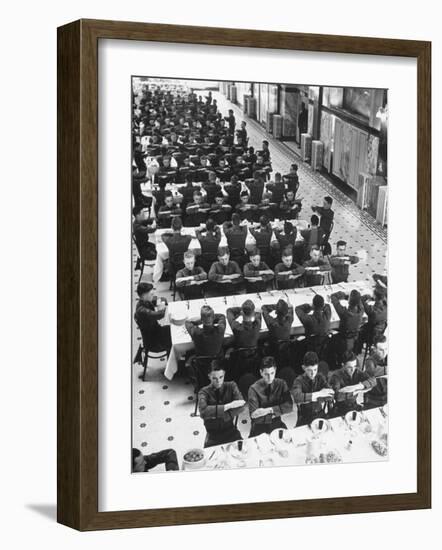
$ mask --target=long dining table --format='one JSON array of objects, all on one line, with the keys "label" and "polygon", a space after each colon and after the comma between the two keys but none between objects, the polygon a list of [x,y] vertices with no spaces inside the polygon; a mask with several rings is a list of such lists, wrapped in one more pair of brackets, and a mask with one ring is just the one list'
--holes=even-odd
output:
[{"label": "long dining table", "polygon": [[[252,300],[258,310],[264,305],[276,304],[280,298],[286,301],[294,307],[307,303],[311,304],[315,293],[323,296],[326,302],[330,304],[332,314],[330,328],[335,329],[339,328],[340,319],[329,299],[331,294],[340,291],[348,294],[354,289],[358,290],[362,295],[373,294],[373,285],[367,280],[352,282],[285,290],[274,290],[261,293],[241,294],[230,296],[172,302],[167,307],[167,311],[163,323],[170,325],[172,346],[165,369],[165,377],[172,380],[177,370],[178,360],[194,347],[192,340],[184,324],[175,322],[174,319],[182,319],[196,320],[200,319],[200,310],[203,305],[210,305],[216,314],[226,314],[227,309],[231,307],[239,307],[248,299]],[[295,312],[292,327],[292,335],[304,335],[304,327]],[[233,336],[229,323],[227,322],[224,337],[226,341]],[[269,330],[262,316],[261,335],[265,335]]]},{"label": "long dining table", "polygon": [[[169,257],[169,250],[163,240],[163,235],[171,232],[171,229],[157,229],[151,237],[156,247],[157,256],[153,272],[153,278],[154,282],[158,282],[163,274],[165,263]],[[201,247],[196,235],[196,230],[206,228],[204,223],[199,227],[183,227],[181,231],[183,235],[190,235],[192,239],[189,245],[189,250],[193,250],[197,256],[201,251]],[[256,243],[255,239],[251,233],[250,228],[260,226],[256,223],[244,222],[241,225],[247,226],[247,234],[245,246],[247,250],[252,250]],[[297,242],[303,242],[301,231],[308,228],[308,222],[305,220],[290,220],[293,225],[298,229],[297,236]],[[283,229],[284,221],[280,220],[276,220],[271,223],[273,229]],[[227,240],[221,225],[221,234],[220,247],[227,246]],[[276,235],[272,233],[271,243],[276,241]]]},{"label": "long dining table", "polygon": [[243,440],[239,451],[237,442],[209,447],[200,451],[205,455],[199,467],[182,461],[182,470],[206,470],[290,466],[299,466],[309,464],[327,464],[384,461],[388,460],[388,406],[366,410],[357,413],[357,421],[353,423],[340,416],[324,421],[322,431],[315,431],[315,426],[306,425],[284,430],[280,434],[278,429],[270,434],[264,434]]}]

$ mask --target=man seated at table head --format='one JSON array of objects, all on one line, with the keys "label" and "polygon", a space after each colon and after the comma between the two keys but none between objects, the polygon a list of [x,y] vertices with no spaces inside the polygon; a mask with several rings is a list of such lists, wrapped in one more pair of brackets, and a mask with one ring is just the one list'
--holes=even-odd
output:
[{"label": "man seated at table head", "polygon": [[211,283],[214,290],[221,295],[227,295],[231,293],[237,293],[238,289],[238,285],[242,285],[243,277],[239,265],[234,261],[230,261],[230,253],[228,247],[220,247],[218,250],[218,261],[213,263],[210,269],[208,278]]},{"label": "man seated at table head", "polygon": [[372,390],[364,394],[364,404],[365,408],[371,408],[383,406],[387,403],[388,385],[388,345],[386,335],[381,335],[376,338],[370,355],[366,360],[364,367],[366,373],[375,378],[376,383]]},{"label": "man seated at table head", "polygon": [[305,271],[304,267],[301,266],[294,262],[292,248],[286,247],[282,253],[282,261],[275,266],[275,277],[278,289],[289,289],[298,287],[301,279]]},{"label": "man seated at table head", "polygon": [[170,326],[162,326],[158,322],[165,317],[167,302],[165,299],[157,299],[154,293],[154,288],[152,284],[142,282],[137,285],[137,293],[139,297],[135,310],[134,318],[140,330],[145,351],[156,351],[169,350],[171,346]]},{"label": "man seated at table head", "polygon": [[334,413],[341,415],[345,415],[349,410],[362,410],[363,394],[371,389],[376,385],[376,379],[368,373],[359,367],[356,355],[351,351],[346,351],[343,356],[341,368],[332,372],[330,379],[330,385],[335,393],[335,406]]},{"label": "man seated at table head", "polygon": [[298,415],[297,426],[309,424],[316,418],[325,417],[324,408],[325,403],[333,403],[334,392],[331,388],[326,378],[322,373],[318,372],[320,362],[318,355],[314,352],[307,352],[304,356],[302,366],[303,374],[298,376],[294,381],[291,391],[293,397],[294,403],[298,405]]},{"label": "man seated at table head", "polygon": [[248,293],[265,292],[269,283],[274,277],[274,273],[265,262],[261,260],[261,255],[258,248],[254,248],[249,255],[250,261],[245,264],[243,272],[246,283],[246,290]]},{"label": "man seated at table head", "polygon": [[235,417],[239,415],[245,408],[245,401],[235,382],[233,381],[225,381],[225,368],[222,362],[218,360],[213,360],[210,364],[208,371],[208,376],[210,384],[202,388],[198,394],[198,406],[201,418],[203,419],[207,434],[204,443],[204,447],[209,447],[228,443],[243,439],[241,434],[234,424]]},{"label": "man seated at table head", "polygon": [[303,263],[303,267],[305,268],[304,279],[304,285],[308,287],[322,285],[324,281],[325,273],[331,270],[330,265],[324,258],[321,258],[321,253],[319,247],[316,245],[312,245],[310,251],[310,259]]},{"label": "man seated at table head", "polygon": [[276,377],[276,364],[273,357],[267,356],[262,359],[260,370],[261,378],[251,385],[248,392],[248,403],[251,420],[251,429],[249,437],[254,437],[264,433],[270,434],[272,431],[279,428],[286,429],[287,427],[280,417],[293,411],[293,404],[290,392],[285,381]]},{"label": "man seated at table head", "polygon": [[158,215],[158,219],[160,227],[165,228],[169,228],[171,225],[171,221],[176,217],[181,216],[182,212],[180,206],[174,203],[174,199],[172,194],[165,196],[165,204],[159,208]]},{"label": "man seated at table head", "polygon": [[312,305],[307,303],[296,307],[295,312],[304,327],[307,340],[307,347],[308,351],[314,351],[322,359],[325,352],[324,348],[328,338],[328,334],[330,329],[331,311],[330,305],[325,303],[323,296],[315,294],[312,301]]},{"label": "man seated at table head", "polygon": [[189,250],[184,253],[184,268],[177,272],[175,282],[180,294],[186,300],[202,298],[203,296],[203,286],[207,279],[207,274],[201,266],[195,266],[195,256],[194,252]]},{"label": "man seated at table head", "polygon": [[141,472],[147,472],[153,468],[164,463],[166,471],[180,470],[179,469],[176,452],[172,449],[167,449],[146,455],[143,455],[141,451],[136,448],[132,448],[132,473]]},{"label": "man seated at table head", "polygon": [[337,284],[343,282],[347,282],[349,274],[349,266],[357,263],[359,260],[358,256],[346,254],[347,243],[340,239],[336,244],[336,254],[330,256],[329,260],[331,267],[331,276],[333,284]]},{"label": "man seated at table head", "polygon": [[191,337],[195,348],[195,355],[205,357],[216,357],[221,354],[226,326],[226,318],[224,314],[215,314],[213,309],[207,305],[201,306],[200,319],[186,320],[185,325],[187,331]]},{"label": "man seated at table head", "polygon": [[141,261],[148,260],[154,260],[156,257],[156,248],[154,244],[149,241],[149,235],[155,232],[156,228],[156,224],[155,219],[149,218],[148,211],[149,210],[140,204],[135,206],[134,206],[132,211],[134,216],[133,227],[133,232],[134,238],[140,257]]}]

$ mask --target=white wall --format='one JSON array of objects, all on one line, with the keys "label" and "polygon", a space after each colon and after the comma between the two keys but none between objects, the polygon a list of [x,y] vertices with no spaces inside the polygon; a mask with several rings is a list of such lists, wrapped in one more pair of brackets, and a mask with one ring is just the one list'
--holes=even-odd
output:
[{"label": "white wall", "polygon": [[[221,1],[216,3],[203,0],[152,2],[79,0],[75,2],[6,2],[2,9],[1,137],[2,197],[0,203],[2,265],[0,286],[2,394],[1,446],[2,450],[1,489],[2,526],[0,540],[11,539],[5,548],[37,547],[92,548],[104,543],[109,549],[148,543],[150,547],[223,548],[242,537],[247,546],[271,548],[285,540],[285,545],[325,546],[333,550],[347,543],[361,550],[378,545],[411,548],[431,539],[440,540],[435,523],[441,515],[441,478],[439,466],[434,471],[434,510],[426,511],[288,520],[81,534],[55,524],[55,435],[56,309],[55,292],[56,276],[55,215],[56,193],[56,27],[79,17],[276,30],[433,40],[433,119],[440,124],[442,42],[437,4],[428,0],[398,3],[373,0],[358,9],[354,2],[317,0],[310,5],[276,0],[270,3]],[[433,122],[434,182],[442,181],[438,155],[442,145],[438,125]],[[435,420],[434,463],[441,463],[441,433],[439,422]],[[434,319],[435,357],[440,357],[440,319]],[[441,366],[434,360],[433,388],[441,385]],[[440,418],[441,410],[439,393],[435,391],[434,419]],[[440,204],[442,197],[439,184],[434,186],[433,205]],[[434,217],[434,236],[441,231],[441,216]],[[439,253],[434,259],[435,283],[441,266]],[[434,299],[440,304],[440,285],[434,286]]]}]

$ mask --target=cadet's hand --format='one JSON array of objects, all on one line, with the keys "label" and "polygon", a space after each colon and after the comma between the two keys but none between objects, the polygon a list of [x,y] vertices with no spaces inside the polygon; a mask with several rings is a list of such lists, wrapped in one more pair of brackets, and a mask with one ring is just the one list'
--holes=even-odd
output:
[{"label": "cadet's hand", "polygon": [[241,407],[245,405],[245,401],[242,399],[238,399],[240,400],[235,400],[231,402],[224,405],[224,411],[226,411],[232,409]]}]

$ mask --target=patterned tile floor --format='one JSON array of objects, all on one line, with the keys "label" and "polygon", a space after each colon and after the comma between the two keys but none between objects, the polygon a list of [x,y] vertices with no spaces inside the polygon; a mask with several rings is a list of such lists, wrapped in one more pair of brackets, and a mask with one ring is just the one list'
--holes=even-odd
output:
[{"label": "patterned tile floor", "polygon": [[[311,170],[310,166],[301,161],[293,144],[287,145],[273,139],[256,121],[246,118],[250,145],[259,150],[263,138],[269,141],[274,172],[286,173],[291,163],[296,161],[299,166],[300,184],[298,196],[303,197],[303,210],[299,217],[309,219],[311,212],[311,205],[321,204],[323,196],[330,195],[334,198],[335,225],[331,240],[332,247],[339,238],[347,241],[349,254],[363,249],[367,251],[367,260],[352,267],[349,280],[371,279],[372,273],[383,273],[386,268],[387,256],[387,233],[367,213],[361,212],[353,202],[322,175]],[[138,379],[141,370],[137,365],[133,370],[133,445],[146,454],[170,447],[176,449],[180,464],[185,451],[192,447],[202,447],[205,435],[204,426],[199,416],[194,416],[195,403],[192,386],[184,379],[177,376],[170,382],[163,375],[165,362],[154,360],[149,363],[147,383]],[[221,112],[226,114],[229,108],[233,109],[238,124],[244,117],[241,109],[234,105],[221,94],[215,92],[213,95],[217,100]],[[247,437],[250,429],[250,421],[244,413],[239,420],[238,426],[243,436]],[[156,287],[157,293],[171,300],[168,283],[158,283]],[[134,350],[138,347],[140,337],[136,327],[133,328]],[[286,418],[288,427],[293,427],[296,422],[296,412]],[[135,288],[140,272],[134,272],[134,304],[136,300]],[[151,280],[151,270],[147,269],[142,279]],[[152,471],[157,472],[165,471],[162,465]],[[137,257],[134,250],[134,262]]]}]

